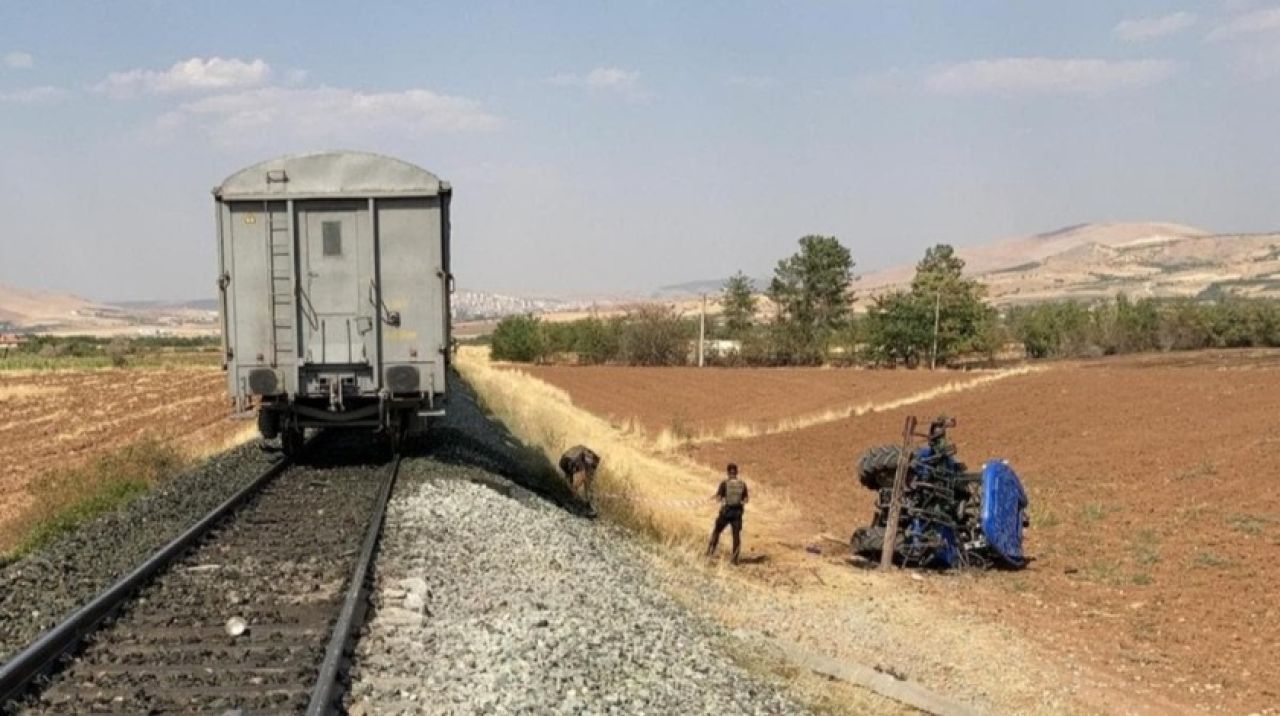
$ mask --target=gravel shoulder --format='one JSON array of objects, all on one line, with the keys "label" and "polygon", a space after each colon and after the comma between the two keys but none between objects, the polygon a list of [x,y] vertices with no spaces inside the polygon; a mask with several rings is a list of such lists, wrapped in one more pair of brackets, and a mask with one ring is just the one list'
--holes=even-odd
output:
[{"label": "gravel shoulder", "polygon": [[420,457],[403,462],[401,482],[390,506],[377,569],[373,615],[354,657],[351,713],[707,713],[716,712],[778,714],[808,712],[773,683],[747,672],[723,653],[727,634],[676,604],[647,571],[645,558],[625,534],[602,522],[580,519],[539,499],[513,499],[472,481],[489,479],[485,472]]}]

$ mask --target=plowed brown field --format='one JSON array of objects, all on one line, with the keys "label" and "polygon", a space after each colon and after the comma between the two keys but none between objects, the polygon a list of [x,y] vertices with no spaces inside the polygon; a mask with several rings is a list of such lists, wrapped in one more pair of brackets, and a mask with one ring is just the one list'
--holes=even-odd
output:
[{"label": "plowed brown field", "polygon": [[[904,415],[957,415],[960,457],[975,467],[989,457],[1006,457],[1022,477],[1031,498],[1033,523],[1027,547],[1034,560],[1025,571],[933,576],[926,580],[933,595],[1010,625],[1064,662],[1105,670],[1143,690],[1189,706],[1243,713],[1280,704],[1280,611],[1280,484],[1275,467],[1280,437],[1274,426],[1280,399],[1280,352],[1209,352],[1064,364],[903,407],[770,435],[687,446],[687,455],[714,468],[736,460],[751,483],[802,508],[787,535],[756,535],[776,557],[804,558],[801,548],[825,534],[844,539],[870,516],[874,496],[856,483],[851,470],[863,449],[898,440]],[[633,379],[617,369],[604,373],[567,368],[545,373],[584,406],[645,405],[635,396],[699,385],[699,373],[684,370],[665,383],[646,370]],[[813,371],[794,392],[806,411],[820,407],[824,377],[834,395],[854,385],[875,396],[929,386],[928,374]],[[645,423],[662,424],[675,406],[716,402],[725,420],[740,418],[732,410],[761,382],[752,372],[707,371],[697,399],[651,397]],[[831,560],[843,550],[825,542]],[[785,370],[771,385],[788,384]]]},{"label": "plowed brown field", "polygon": [[633,421],[652,437],[666,431],[692,436],[720,432],[733,425],[761,432],[784,420],[816,416],[825,412],[878,404],[959,383],[964,383],[989,373],[981,371],[959,372],[837,370],[833,369],[633,368],[606,366],[571,367],[559,366],[522,366],[518,369],[569,392],[577,405],[621,425]]},{"label": "plowed brown field", "polygon": [[246,424],[229,420],[224,374],[216,368],[0,372],[0,496],[0,536],[13,517],[29,504],[27,486],[51,469],[69,467],[122,446],[148,434],[176,440],[189,452],[198,453],[226,445]]}]

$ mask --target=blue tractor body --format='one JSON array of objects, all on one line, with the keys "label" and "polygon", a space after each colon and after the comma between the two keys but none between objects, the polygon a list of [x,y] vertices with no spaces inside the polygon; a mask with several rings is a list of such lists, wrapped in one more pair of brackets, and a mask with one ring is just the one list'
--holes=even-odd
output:
[{"label": "blue tractor body", "polygon": [[1019,567],[1025,563],[1022,547],[1022,534],[1026,516],[1025,511],[1028,506],[1027,496],[1017,475],[1005,460],[992,460],[985,464],[982,473],[982,506],[980,518],[980,526],[992,553],[1010,566]]},{"label": "blue tractor body", "polygon": [[[1028,498],[1019,478],[1006,460],[989,460],[978,473],[967,472],[965,465],[954,458],[954,449],[936,450],[927,444],[914,451],[909,462],[894,550],[896,560],[905,565],[948,568],[974,566],[1019,568],[1026,564],[1022,546],[1023,530],[1027,523]],[[869,558],[878,558],[883,545],[890,508],[892,473],[901,453],[895,446],[885,446],[869,451],[858,467],[863,485],[880,492],[871,526],[855,531],[852,542],[853,551]]]}]

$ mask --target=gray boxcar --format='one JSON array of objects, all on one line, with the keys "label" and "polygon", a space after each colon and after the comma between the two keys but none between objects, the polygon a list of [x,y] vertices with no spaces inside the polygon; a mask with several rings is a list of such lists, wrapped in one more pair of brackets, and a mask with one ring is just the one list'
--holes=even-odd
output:
[{"label": "gray boxcar", "polygon": [[214,192],[217,208],[220,304],[224,352],[229,390],[240,414],[256,409],[264,437],[280,435],[287,452],[296,451],[305,427],[357,426],[388,430],[394,439],[431,416],[443,415],[451,340],[449,299],[453,284],[449,260],[449,184],[423,169],[396,159],[366,153],[338,152],[282,157],[251,166],[227,178]]}]

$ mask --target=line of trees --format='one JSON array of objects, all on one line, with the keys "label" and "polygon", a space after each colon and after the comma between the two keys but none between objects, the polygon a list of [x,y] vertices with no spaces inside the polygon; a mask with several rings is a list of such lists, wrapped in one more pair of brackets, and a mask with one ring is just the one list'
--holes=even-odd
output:
[{"label": "line of trees", "polygon": [[578,363],[587,364],[617,363],[631,365],[664,366],[681,365],[687,363],[691,345],[697,338],[697,322],[679,315],[672,307],[646,304],[622,316],[605,319],[592,317],[570,322],[548,322],[531,315],[514,316],[501,319],[491,337],[491,354],[494,359],[516,362],[544,362],[557,355],[576,354]]},{"label": "line of trees", "polygon": [[1112,299],[1090,303],[1068,301],[1043,303],[1008,309],[1003,319],[1004,328],[1023,346],[1030,357],[1080,357],[1152,351],[1170,351],[1215,348],[1280,347],[1280,303],[1274,300],[1231,297],[1210,301],[1188,299],[1131,299],[1122,294]]},{"label": "line of trees", "polygon": [[[708,338],[733,341],[734,351],[712,351],[707,357],[712,364],[767,366],[827,364],[885,366],[949,365],[959,361],[992,360],[1012,346],[1021,346],[1027,356],[1037,358],[1092,356],[1145,351],[1225,347],[1280,346],[1280,301],[1231,297],[1210,301],[1116,297],[1095,302],[1055,301],[997,310],[986,302],[986,286],[964,275],[964,263],[949,245],[939,244],[927,249],[908,288],[877,296],[862,315],[854,314],[850,297],[854,263],[851,252],[833,236],[811,235],[800,238],[798,252],[778,263],[765,293],[774,310],[771,316],[762,316],[751,279],[739,271],[727,281],[720,292],[721,314],[708,322]],[[569,352],[587,364],[680,365],[693,360],[698,332],[697,317],[684,317],[668,306],[646,306],[612,319],[589,318],[570,323],[548,323],[526,315],[501,320],[492,338],[494,359],[538,363]]]}]

